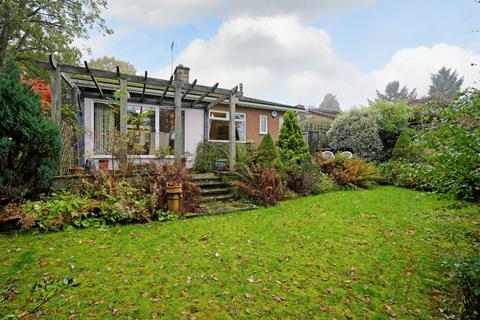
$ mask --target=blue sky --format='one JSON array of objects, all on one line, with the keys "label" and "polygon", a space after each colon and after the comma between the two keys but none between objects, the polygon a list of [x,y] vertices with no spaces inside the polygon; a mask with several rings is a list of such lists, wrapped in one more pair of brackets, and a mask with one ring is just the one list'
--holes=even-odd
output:
[{"label": "blue sky", "polygon": [[466,76],[466,83],[472,86],[478,77],[478,71],[469,66],[470,62],[480,62],[480,33],[473,31],[480,28],[480,5],[473,0],[409,0],[403,1],[381,0],[316,0],[276,0],[231,2],[227,0],[136,0],[109,0],[109,8],[105,13],[108,22],[116,34],[105,38],[95,35],[87,42],[93,53],[85,58],[109,55],[132,62],[140,73],[148,69],[149,74],[167,78],[170,70],[170,42],[176,42],[174,64],[182,63],[192,67],[192,76],[206,83],[219,81],[225,88],[243,81],[248,95],[294,104],[298,103],[318,105],[326,93],[331,92],[337,95],[344,109],[363,104],[390,81],[398,80],[424,94],[428,88],[429,74],[445,65],[453,67]]}]

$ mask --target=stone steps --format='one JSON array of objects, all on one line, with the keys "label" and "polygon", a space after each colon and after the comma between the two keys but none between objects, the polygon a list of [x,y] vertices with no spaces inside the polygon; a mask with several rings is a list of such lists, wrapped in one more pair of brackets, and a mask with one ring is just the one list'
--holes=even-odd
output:
[{"label": "stone steps", "polygon": [[215,174],[211,173],[207,173],[205,174],[193,174],[192,177],[193,183],[200,187],[202,190],[202,202],[208,202],[222,200],[226,200],[231,198],[230,189],[229,185],[223,182],[221,177]]}]

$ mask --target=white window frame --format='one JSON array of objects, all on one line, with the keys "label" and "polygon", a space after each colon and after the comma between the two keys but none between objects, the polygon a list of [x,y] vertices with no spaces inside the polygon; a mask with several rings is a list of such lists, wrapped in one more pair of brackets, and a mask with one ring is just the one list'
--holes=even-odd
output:
[{"label": "white window frame", "polygon": [[[210,132],[211,120],[224,121],[229,122],[230,120],[230,115],[228,111],[210,110],[209,109],[208,118],[208,141],[213,142],[229,142],[229,140],[214,140],[210,139]],[[239,137],[239,140],[236,142],[242,142],[242,143],[246,142],[247,129],[246,122],[246,114],[237,112],[234,114],[243,116],[243,120],[239,120],[235,119],[235,123],[238,122],[244,122],[245,129],[244,132],[244,137]],[[212,113],[222,113],[226,115],[226,117],[224,118],[216,117],[212,116]]]},{"label": "white window frame", "polygon": [[[268,116],[264,115],[260,115],[259,120],[259,133],[264,135],[268,134]],[[265,130],[262,130],[262,119],[265,119]]]}]

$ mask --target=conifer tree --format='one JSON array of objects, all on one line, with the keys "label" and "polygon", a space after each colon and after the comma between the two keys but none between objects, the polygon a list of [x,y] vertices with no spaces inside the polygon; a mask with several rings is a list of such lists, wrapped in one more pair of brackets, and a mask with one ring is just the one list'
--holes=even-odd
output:
[{"label": "conifer tree", "polygon": [[293,111],[287,111],[284,116],[284,121],[280,133],[278,144],[281,154],[281,158],[285,164],[294,162],[295,163],[299,163],[303,161],[308,160],[310,156],[309,150],[307,145],[303,138],[302,131],[300,124],[296,115]]},{"label": "conifer tree", "polygon": [[279,163],[279,154],[278,149],[273,140],[270,134],[267,134],[263,139],[261,143],[257,149],[255,159],[257,164],[259,164],[264,167],[278,167]]},{"label": "conifer tree", "polygon": [[13,196],[24,195],[31,195],[49,186],[51,179],[55,174],[61,150],[60,132],[57,126],[44,117],[42,112],[40,98],[34,93],[29,85],[20,83],[19,66],[11,60],[5,63],[0,79],[0,193],[8,193]]}]

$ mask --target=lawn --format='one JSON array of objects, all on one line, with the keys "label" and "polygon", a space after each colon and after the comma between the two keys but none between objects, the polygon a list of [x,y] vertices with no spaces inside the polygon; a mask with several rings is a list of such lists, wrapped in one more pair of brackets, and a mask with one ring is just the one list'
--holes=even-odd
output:
[{"label": "lawn", "polygon": [[459,237],[468,231],[479,231],[478,206],[459,206],[454,202],[440,199],[434,195],[391,187],[377,187],[371,190],[338,192],[287,201],[271,208],[161,223],[122,226],[100,229],[72,230],[48,234],[0,235],[0,286],[16,281],[18,294],[10,303],[0,307],[0,314],[4,314],[23,304],[34,281],[46,277],[74,276],[81,285],[52,300],[45,307],[41,319],[94,318],[149,319],[153,318],[190,319],[262,318],[267,319],[357,318],[384,319],[395,317],[402,319],[426,319],[439,316],[451,287],[442,264],[446,256],[467,250],[468,244]]}]

